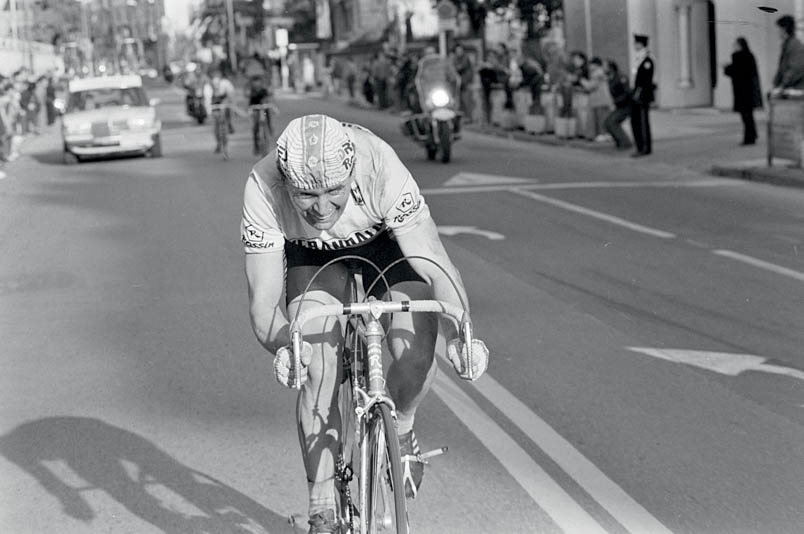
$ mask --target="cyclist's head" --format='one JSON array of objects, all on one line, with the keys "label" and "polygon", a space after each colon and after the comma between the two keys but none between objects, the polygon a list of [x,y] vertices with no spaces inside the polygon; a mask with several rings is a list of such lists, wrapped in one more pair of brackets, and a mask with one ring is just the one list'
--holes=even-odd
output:
[{"label": "cyclist's head", "polygon": [[277,165],[287,184],[296,189],[305,190],[317,190],[331,188],[345,184],[349,181],[355,162],[355,148],[352,139],[344,126],[338,121],[325,115],[304,115],[291,121],[277,140]]}]

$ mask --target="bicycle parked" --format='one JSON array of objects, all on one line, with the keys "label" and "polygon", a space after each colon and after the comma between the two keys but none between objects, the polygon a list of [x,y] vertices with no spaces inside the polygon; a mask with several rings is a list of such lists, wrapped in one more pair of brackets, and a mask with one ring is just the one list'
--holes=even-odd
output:
[{"label": "bicycle parked", "polygon": [[[371,262],[358,256],[348,255],[328,262],[314,274],[302,298],[321,272],[334,263],[343,262],[347,264],[350,303],[324,305],[298,312],[290,327],[293,356],[294,389],[300,389],[301,352],[303,344],[302,328],[308,320],[325,317],[347,316],[345,342],[341,357],[343,376],[339,392],[339,405],[342,421],[335,472],[338,502],[337,509],[342,532],[375,534],[384,531],[400,534],[407,534],[409,530],[403,461],[428,463],[428,459],[446,452],[446,446],[408,458],[401,455],[395,423],[396,411],[394,403],[386,391],[382,360],[382,346],[385,336],[381,316],[396,313],[412,313],[431,312],[444,314],[458,323],[466,346],[472,347],[472,325],[464,304],[460,306],[437,300],[379,301],[373,297],[361,298],[357,279],[361,269],[357,262],[364,262],[375,268],[379,274],[364,294],[369,294],[376,283],[383,281],[386,273],[399,263],[413,259],[431,261],[425,257],[402,258],[381,271]],[[469,380],[473,366],[471,348],[468,355]]]}]

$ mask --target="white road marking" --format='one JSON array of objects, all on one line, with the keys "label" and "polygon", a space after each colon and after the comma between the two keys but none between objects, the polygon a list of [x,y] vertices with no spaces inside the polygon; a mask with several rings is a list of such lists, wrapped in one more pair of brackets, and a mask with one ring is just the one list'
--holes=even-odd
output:
[{"label": "white road marking", "polygon": [[629,531],[635,533],[670,534],[669,530],[614,482],[609,478],[542,419],[489,375],[487,374],[475,383],[477,390],[509,419],[573,479],[615,519]]},{"label": "white road marking", "polygon": [[749,256],[728,250],[722,249],[712,250],[714,254],[725,257],[751,265],[762,269],[789,277],[804,282],[804,273]]},{"label": "white road marking", "polygon": [[686,364],[722,374],[732,376],[737,376],[748,371],[763,372],[782,375],[798,379],[804,381],[804,372],[793,368],[765,363],[767,358],[749,354],[729,353],[722,352],[676,349],[666,349],[639,347],[627,347],[629,350],[676,363]]},{"label": "white road marking", "polygon": [[567,533],[602,534],[607,532],[570,496],[501,428],[464,392],[449,378],[442,372],[438,372],[433,388],[436,393],[462,422],[497,459],[538,505]]},{"label": "white road marking", "polygon": [[535,180],[524,178],[496,175],[466,172],[459,172],[445,182],[442,187],[469,186],[485,185],[516,184],[524,184],[537,182]]},{"label": "white road marking", "polygon": [[593,210],[574,204],[542,195],[534,192],[520,189],[511,189],[512,193],[548,204],[570,211],[588,216],[630,229],[631,230],[664,239],[672,239],[676,237],[675,234],[652,228],[628,221],[624,219]]},{"label": "white road marking", "polygon": [[479,229],[474,226],[438,226],[438,233],[447,236],[454,236],[462,233],[478,235],[486,238],[490,240],[502,240],[506,237],[500,233]]}]

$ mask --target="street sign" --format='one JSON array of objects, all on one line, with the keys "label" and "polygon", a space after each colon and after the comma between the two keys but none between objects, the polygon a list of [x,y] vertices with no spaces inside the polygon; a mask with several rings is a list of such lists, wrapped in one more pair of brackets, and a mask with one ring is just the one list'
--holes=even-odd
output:
[{"label": "street sign", "polygon": [[438,20],[438,28],[439,32],[450,31],[457,31],[457,19],[458,11],[456,6],[449,0],[442,0],[437,4],[436,9]]},{"label": "street sign", "polygon": [[288,43],[288,30],[284,28],[276,28],[275,38],[276,46],[279,47],[287,47]]}]

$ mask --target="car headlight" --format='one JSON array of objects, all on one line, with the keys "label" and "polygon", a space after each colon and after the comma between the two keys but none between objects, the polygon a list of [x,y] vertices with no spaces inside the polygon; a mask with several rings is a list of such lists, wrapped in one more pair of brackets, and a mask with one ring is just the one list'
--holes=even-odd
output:
[{"label": "car headlight", "polygon": [[91,131],[91,123],[87,122],[71,122],[65,124],[65,132],[69,135],[74,135],[89,134]]},{"label": "car headlight", "polygon": [[128,125],[130,129],[143,129],[151,126],[152,121],[145,118],[138,117],[136,118],[130,118],[128,121]]},{"label": "car headlight", "polygon": [[450,101],[450,97],[448,93],[445,89],[441,88],[437,88],[432,91],[430,95],[430,99],[433,105],[437,107],[442,107],[447,105]]}]

